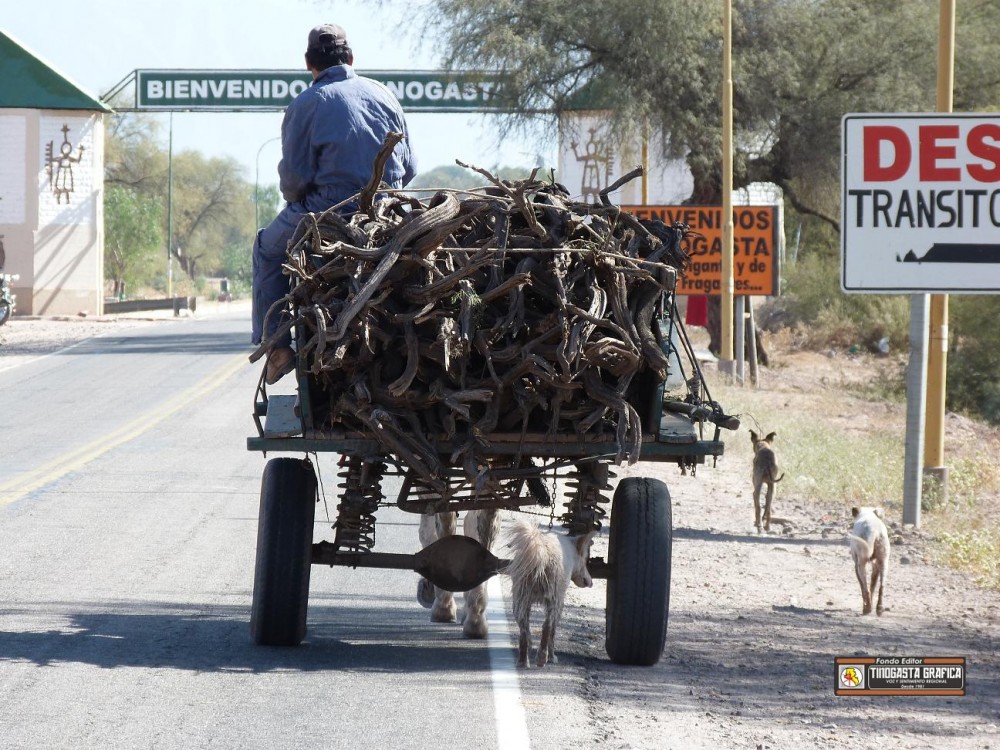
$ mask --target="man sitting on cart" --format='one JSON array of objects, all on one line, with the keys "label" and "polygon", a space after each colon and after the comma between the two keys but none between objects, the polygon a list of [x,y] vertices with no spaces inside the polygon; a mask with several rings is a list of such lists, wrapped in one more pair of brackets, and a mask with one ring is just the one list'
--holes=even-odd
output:
[{"label": "man sitting on cart", "polygon": [[[293,369],[296,362],[289,333],[273,336],[289,314],[273,315],[264,323],[269,308],[289,292],[289,279],[281,272],[288,244],[303,214],[321,212],[354,196],[370,181],[375,157],[390,132],[402,132],[406,138],[398,144],[385,166],[383,181],[393,188],[402,188],[414,177],[417,164],[410,148],[403,109],[392,93],[382,83],[357,75],[353,69],[354,58],[343,28],[335,24],[323,24],[309,31],[305,61],[315,80],[287,106],[282,125],[282,159],[278,166],[280,190],[287,204],[269,225],[258,231],[253,249],[252,343],[260,344],[263,338],[270,344],[265,379],[271,385]],[[349,203],[342,210],[346,215],[357,209]]]}]

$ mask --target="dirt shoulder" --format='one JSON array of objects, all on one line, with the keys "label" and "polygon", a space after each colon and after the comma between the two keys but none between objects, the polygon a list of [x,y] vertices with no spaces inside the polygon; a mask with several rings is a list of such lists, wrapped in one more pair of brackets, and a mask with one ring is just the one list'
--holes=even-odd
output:
[{"label": "dirt shoulder", "polygon": [[[893,548],[886,586],[886,613],[881,617],[861,616],[861,596],[845,538],[851,518],[842,501],[808,502],[789,497],[786,485],[779,484],[773,513],[788,521],[761,535],[754,530],[748,450],[737,449],[737,441],[748,441],[748,426],[726,435],[727,453],[715,468],[701,467],[695,477],[683,476],[672,465],[640,463],[618,474],[660,477],[671,491],[674,525],[671,598],[666,657],[656,667],[623,669],[608,663],[603,647],[604,585],[570,591],[563,641],[586,672],[593,730],[608,747],[654,748],[775,748],[779,750],[850,745],[889,748],[935,748],[941,750],[1000,747],[1000,594],[976,587],[968,576],[933,564],[931,534],[892,523]],[[834,656],[965,656],[968,663],[968,694],[963,697],[835,697]],[[824,378],[835,388],[850,374],[821,355],[790,357],[769,382],[767,398],[780,404],[794,400],[806,419],[839,418],[820,409]],[[606,535],[594,546],[596,555],[606,554]]]}]

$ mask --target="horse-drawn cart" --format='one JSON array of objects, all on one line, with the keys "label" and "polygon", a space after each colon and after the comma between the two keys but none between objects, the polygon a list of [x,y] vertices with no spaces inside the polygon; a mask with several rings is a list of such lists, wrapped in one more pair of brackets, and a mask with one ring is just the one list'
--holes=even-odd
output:
[{"label": "horse-drawn cart", "polygon": [[[409,268],[382,273],[388,256],[395,262],[400,250],[380,234],[381,249],[361,250],[342,239],[330,248],[331,229],[314,224],[313,239],[299,237],[299,271],[289,298],[297,343],[296,394],[269,395],[261,377],[253,410],[258,434],[247,439],[249,451],[337,455],[340,477],[333,540],[313,541],[318,480],[310,458],[271,457],[263,472],[251,623],[253,640],[262,645],[297,645],[304,638],[311,565],[412,569],[442,590],[467,591],[502,570],[505,563],[469,536],[445,536],[414,554],[374,551],[378,508],[392,504],[406,512],[426,515],[492,509],[556,512],[570,535],[604,527],[610,502],[608,559],[590,559],[591,576],[607,579],[606,648],[614,663],[649,665],[658,662],[664,648],[669,604],[672,523],[669,490],[659,479],[630,476],[613,485],[611,467],[624,461],[673,462],[687,472],[724,452],[719,430],[739,427],[710,396],[674,304],[675,270],[642,253],[633,258],[563,238],[559,247],[517,247],[508,234],[514,224],[477,205],[467,215],[489,216],[494,235],[478,252],[447,247],[473,231],[455,215],[441,232],[440,200],[415,219],[400,222],[415,249],[411,267],[428,276],[425,286],[404,281]],[[621,305],[594,291],[605,276],[619,283],[645,283],[638,303],[621,290]],[[509,201],[530,220],[555,205],[541,192],[525,202],[523,190]],[[685,227],[661,227],[648,240],[662,259],[665,243],[681,241]],[[331,304],[332,291],[305,289],[325,275],[346,290]],[[455,277],[458,292],[429,300],[425,291]],[[516,305],[527,343],[508,336]],[[383,478],[402,477],[395,500],[384,497]],[[490,254],[512,256],[510,271],[489,267]],[[364,296],[395,306],[390,312],[356,304]],[[595,235],[608,222],[599,216],[577,231]],[[405,330],[395,336],[385,333],[390,321],[406,320]],[[420,340],[413,322],[427,321],[430,339]],[[582,290],[585,300],[566,299],[571,282]],[[612,335],[626,336],[630,328],[635,343],[614,344]],[[457,375],[457,360],[481,359]],[[350,275],[343,270],[344,254],[354,253]],[[643,357],[660,358],[662,367],[644,367]],[[553,309],[532,316],[539,298]],[[397,285],[380,293],[375,280]],[[642,229],[632,220],[627,240]],[[337,350],[327,340],[358,348]],[[366,325],[352,336],[346,325]],[[608,269],[609,258],[628,268]],[[449,255],[435,268],[434,254]],[[336,232],[350,236],[338,218]],[[500,310],[486,306],[510,299]],[[519,253],[537,258],[526,265]]]}]

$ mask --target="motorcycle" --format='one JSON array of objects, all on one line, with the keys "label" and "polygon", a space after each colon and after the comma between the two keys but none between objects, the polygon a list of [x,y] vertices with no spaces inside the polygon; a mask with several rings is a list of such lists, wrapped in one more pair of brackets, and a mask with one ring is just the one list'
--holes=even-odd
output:
[{"label": "motorcycle", "polygon": [[12,290],[12,282],[16,281],[20,278],[18,274],[0,274],[0,325],[4,325],[13,314],[16,308],[16,296]]}]

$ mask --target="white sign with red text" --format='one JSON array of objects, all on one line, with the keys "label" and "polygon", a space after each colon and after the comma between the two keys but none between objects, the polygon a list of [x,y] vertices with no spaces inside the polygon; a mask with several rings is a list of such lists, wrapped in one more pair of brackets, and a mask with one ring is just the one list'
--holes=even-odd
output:
[{"label": "white sign with red text", "polygon": [[841,287],[848,293],[1000,293],[1000,115],[934,113],[924,114],[848,114],[842,119]]}]

